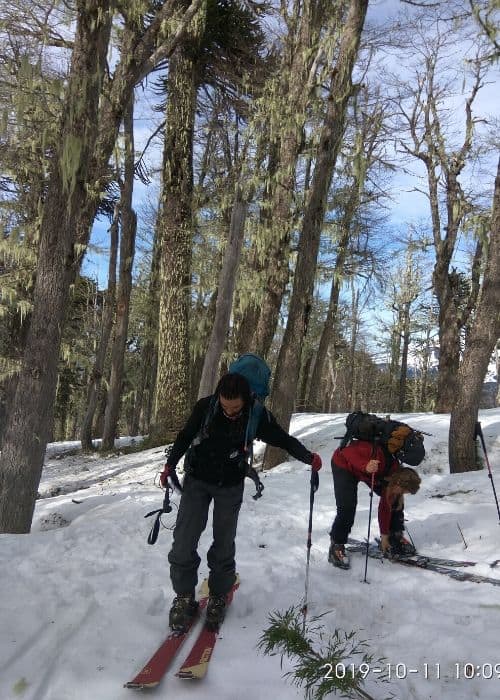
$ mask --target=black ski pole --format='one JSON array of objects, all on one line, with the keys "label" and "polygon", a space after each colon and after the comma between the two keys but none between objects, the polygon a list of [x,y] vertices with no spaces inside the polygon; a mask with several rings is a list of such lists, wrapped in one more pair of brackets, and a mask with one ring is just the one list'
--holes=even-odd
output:
[{"label": "black ski pole", "polygon": [[475,439],[479,436],[485,458],[485,460],[488,470],[488,475],[491,482],[492,487],[497,509],[497,511],[499,518],[499,525],[500,523],[500,509],[496,491],[494,483],[493,478],[492,472],[487,453],[483,434],[480,422],[476,422],[475,433]]},{"label": "black ski pole", "polygon": [[372,507],[374,486],[374,479],[375,473],[374,475],[374,471],[371,476],[370,504],[369,509],[369,515],[368,528],[366,548],[365,565],[364,582],[367,583],[367,578],[368,556],[370,541],[370,531],[371,527]]},{"label": "black ski pole", "polygon": [[308,608],[309,580],[310,556],[310,552],[312,544],[312,529],[313,515],[314,495],[319,486],[319,476],[316,470],[311,470],[310,489],[310,497],[309,518],[307,540],[307,547],[306,570],[305,585],[304,604],[302,609],[303,617],[302,635],[305,633],[306,620]]}]

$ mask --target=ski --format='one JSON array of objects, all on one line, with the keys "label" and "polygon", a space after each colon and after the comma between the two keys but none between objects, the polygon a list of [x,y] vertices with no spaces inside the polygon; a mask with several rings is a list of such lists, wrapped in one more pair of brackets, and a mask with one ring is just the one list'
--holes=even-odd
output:
[{"label": "ski", "polygon": [[[180,679],[196,680],[200,680],[204,678],[208,670],[208,666],[218,637],[218,631],[211,630],[203,626],[188,655],[184,662],[176,674]],[[229,606],[238,587],[240,582],[238,577],[227,597],[227,606]]]},{"label": "ski", "polygon": [[160,682],[170,666],[174,658],[195,625],[208,601],[208,587],[205,580],[200,588],[199,607],[197,613],[193,618],[189,626],[185,632],[171,632],[153,655],[137,675],[130,681],[123,686],[129,688],[143,689],[156,687]]},{"label": "ski", "polygon": [[[464,560],[455,560],[419,554],[416,554],[399,558],[406,560],[413,559],[413,565],[424,568],[429,564],[448,567],[468,567],[475,566],[477,562]],[[348,550],[352,552],[366,552],[366,542],[348,538]],[[384,556],[377,544],[370,544],[370,550],[369,555],[383,560]]]},{"label": "ski", "polygon": [[[496,586],[500,586],[500,579],[492,578],[459,569],[454,567],[473,566],[474,562],[460,562],[421,555],[387,558],[392,563],[415,567],[424,569],[445,575],[455,580],[472,582],[477,583],[488,583]],[[368,555],[372,558],[383,560],[386,558],[378,546],[374,544],[369,544]],[[348,547],[349,551],[360,552],[366,553],[366,543],[350,540],[353,544],[353,547]]]}]

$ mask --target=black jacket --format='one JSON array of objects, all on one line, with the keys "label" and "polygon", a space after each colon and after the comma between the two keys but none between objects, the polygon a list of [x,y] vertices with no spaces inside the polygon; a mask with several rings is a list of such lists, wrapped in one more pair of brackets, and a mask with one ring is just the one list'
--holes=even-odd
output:
[{"label": "black jacket", "polygon": [[[191,446],[192,442],[201,431],[213,397],[209,396],[199,400],[194,407],[192,413],[183,429],[177,435],[168,458],[168,465],[175,467],[183,455],[187,452],[185,460],[185,471],[193,477],[211,483],[227,486],[238,484],[246,477],[246,463],[244,449],[245,434],[248,420],[248,407],[235,421],[225,417],[218,404],[215,413],[208,426],[208,436],[197,445]],[[312,453],[298,440],[287,433],[277,422],[273,415],[267,410],[263,410],[257,428],[256,437],[266,443],[283,449],[297,459],[307,464],[312,463]]]}]

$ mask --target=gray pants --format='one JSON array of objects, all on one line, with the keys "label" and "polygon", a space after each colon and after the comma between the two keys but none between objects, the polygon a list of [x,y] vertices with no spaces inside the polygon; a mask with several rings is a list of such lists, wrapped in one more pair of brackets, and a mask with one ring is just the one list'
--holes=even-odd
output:
[{"label": "gray pants", "polygon": [[238,518],[243,496],[244,483],[227,487],[210,484],[186,475],[174,532],[172,548],[168,556],[172,585],[177,595],[193,593],[198,581],[198,568],[201,560],[197,551],[199,539],[207,524],[209,507],[213,499],[213,541],[207,555],[207,560],[210,571],[208,581],[210,592],[214,595],[224,595],[229,592],[235,580],[235,541]]}]

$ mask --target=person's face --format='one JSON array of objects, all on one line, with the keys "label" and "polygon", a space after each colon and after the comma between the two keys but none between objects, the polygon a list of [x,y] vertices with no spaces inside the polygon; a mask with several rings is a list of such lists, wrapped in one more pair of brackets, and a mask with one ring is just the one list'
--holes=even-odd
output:
[{"label": "person's face", "polygon": [[244,402],[241,397],[230,399],[220,396],[219,399],[220,405],[225,416],[227,418],[231,420],[236,420],[241,414],[243,410],[244,406]]}]

